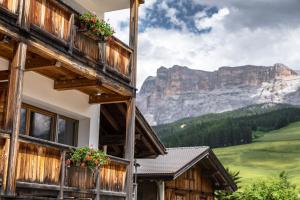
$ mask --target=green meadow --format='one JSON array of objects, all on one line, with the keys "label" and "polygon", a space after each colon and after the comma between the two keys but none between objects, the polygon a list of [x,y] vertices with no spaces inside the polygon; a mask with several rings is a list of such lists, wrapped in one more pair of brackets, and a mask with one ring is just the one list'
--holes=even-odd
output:
[{"label": "green meadow", "polygon": [[239,171],[242,178],[242,185],[250,182],[257,177],[277,176],[282,171],[287,171],[290,181],[300,189],[300,122],[296,123],[293,123],[286,127],[274,131],[266,132],[260,132],[254,133],[259,137],[250,144],[241,145],[214,149],[214,151],[224,165],[234,171]]}]

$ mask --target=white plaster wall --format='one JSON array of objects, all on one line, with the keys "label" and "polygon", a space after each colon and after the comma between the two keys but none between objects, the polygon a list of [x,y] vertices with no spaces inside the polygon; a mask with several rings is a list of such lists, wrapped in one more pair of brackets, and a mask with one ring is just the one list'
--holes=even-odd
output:
[{"label": "white plaster wall", "polygon": [[25,72],[23,90],[23,102],[30,104],[55,112],[59,114],[79,120],[78,139],[78,146],[91,145],[95,148],[99,147],[98,146],[99,129],[100,107],[99,105],[91,105],[88,103],[89,99],[87,95],[75,90],[61,91],[53,90],[54,84],[53,80],[33,72]]},{"label": "white plaster wall", "polygon": [[[92,145],[94,148],[98,148],[99,134],[100,109],[100,105],[92,105],[88,103],[89,97],[83,93],[75,90],[63,91],[58,91],[53,89],[54,85],[54,81],[46,77],[33,72],[25,72],[23,90],[23,102],[69,117],[74,119],[79,120],[78,135],[78,146]],[[9,66],[9,61],[0,57],[0,70],[7,70]]]},{"label": "white plaster wall", "polygon": [[104,13],[107,12],[114,11],[122,9],[126,9],[130,8],[130,0],[63,0],[64,2],[76,10],[81,13],[88,11],[96,13],[100,18],[103,18],[104,17]]},{"label": "white plaster wall", "polygon": [[[23,95],[23,102],[45,109],[52,111],[65,116],[79,120],[78,141],[78,146],[93,145],[94,149],[98,147],[100,109],[100,105],[91,105],[87,102],[89,101],[88,96],[80,92],[75,90],[65,91],[58,91],[53,89],[54,81],[50,79],[33,72],[25,72],[24,80]],[[0,58],[0,70],[8,69],[9,64],[7,60]]]}]

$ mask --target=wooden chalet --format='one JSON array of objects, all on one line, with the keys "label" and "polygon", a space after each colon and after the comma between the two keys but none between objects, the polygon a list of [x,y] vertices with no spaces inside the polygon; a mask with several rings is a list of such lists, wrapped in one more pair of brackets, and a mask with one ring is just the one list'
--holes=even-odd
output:
[{"label": "wooden chalet", "polygon": [[[143,0],[0,0],[0,160],[0,199],[12,199],[16,198],[31,199],[120,199],[132,199],[134,190],[133,180],[134,162],[135,158],[155,157],[165,153],[165,149],[135,106],[136,84],[137,37],[138,31],[138,9]],[[129,8],[130,16],[129,46],[114,37],[104,45],[86,33],[78,31],[80,14],[86,11],[94,11],[101,18],[105,12]],[[66,157],[69,151],[77,147],[86,145],[105,150],[109,156],[110,162],[104,166],[96,174],[89,174],[87,169],[69,168],[65,166]]]},{"label": "wooden chalet", "polygon": [[138,200],[213,200],[215,190],[222,190],[235,191],[237,187],[230,176],[219,161],[213,152],[207,147],[181,147],[179,148],[169,148],[166,155],[161,155],[154,159],[138,159],[137,162],[140,165],[137,169],[136,175],[138,179]]}]

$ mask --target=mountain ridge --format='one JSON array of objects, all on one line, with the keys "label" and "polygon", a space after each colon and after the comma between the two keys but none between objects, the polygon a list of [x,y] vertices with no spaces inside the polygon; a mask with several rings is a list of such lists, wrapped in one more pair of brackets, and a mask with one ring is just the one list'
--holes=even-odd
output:
[{"label": "mountain ridge", "polygon": [[275,64],[272,66],[263,66],[247,65],[235,67],[224,66],[213,72],[191,69],[185,66],[181,66],[175,65],[171,68],[161,67],[157,70],[157,75],[148,77],[143,84],[140,91],[137,96],[137,104],[151,125],[155,125],[173,122],[182,118],[199,116],[210,113],[218,113],[232,110],[244,107],[249,105],[263,103],[275,103],[300,104],[300,77],[297,72],[282,64]]}]

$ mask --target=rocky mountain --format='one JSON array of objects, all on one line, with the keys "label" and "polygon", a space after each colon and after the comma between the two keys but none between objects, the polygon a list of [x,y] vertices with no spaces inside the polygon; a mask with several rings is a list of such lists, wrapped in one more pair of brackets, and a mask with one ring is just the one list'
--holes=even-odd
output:
[{"label": "rocky mountain", "polygon": [[300,104],[300,77],[297,72],[282,64],[276,64],[273,66],[256,66],[250,65],[234,67],[222,67],[213,72],[190,69],[188,67],[174,66],[171,68],[160,67],[157,71],[156,77],[148,77],[143,84],[137,98],[137,104],[151,125],[155,125],[169,123],[183,118],[199,116],[210,113],[218,113],[232,110],[255,104],[268,103],[273,103]]}]

